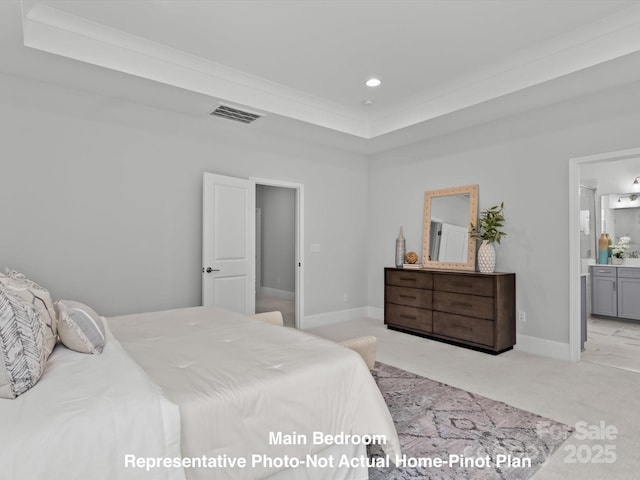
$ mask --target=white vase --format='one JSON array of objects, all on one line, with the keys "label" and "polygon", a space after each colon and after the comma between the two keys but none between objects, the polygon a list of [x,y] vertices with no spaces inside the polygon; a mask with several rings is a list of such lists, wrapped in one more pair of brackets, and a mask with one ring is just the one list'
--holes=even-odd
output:
[{"label": "white vase", "polygon": [[611,259],[611,263],[614,265],[622,265],[623,263],[623,258],[620,258],[612,256]]},{"label": "white vase", "polygon": [[493,273],[495,269],[496,257],[496,253],[493,244],[485,240],[484,239],[478,251],[478,268],[481,273]]}]

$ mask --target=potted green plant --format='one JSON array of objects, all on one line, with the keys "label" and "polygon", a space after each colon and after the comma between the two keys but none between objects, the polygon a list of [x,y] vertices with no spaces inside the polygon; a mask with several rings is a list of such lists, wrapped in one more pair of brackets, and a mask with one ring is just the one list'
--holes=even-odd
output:
[{"label": "potted green plant", "polygon": [[502,229],[505,223],[504,211],[504,201],[500,205],[496,205],[482,211],[476,225],[470,224],[470,237],[483,241],[478,251],[478,263],[479,271],[483,273],[491,273],[494,271],[496,258],[494,243],[500,243],[502,237],[507,235]]}]

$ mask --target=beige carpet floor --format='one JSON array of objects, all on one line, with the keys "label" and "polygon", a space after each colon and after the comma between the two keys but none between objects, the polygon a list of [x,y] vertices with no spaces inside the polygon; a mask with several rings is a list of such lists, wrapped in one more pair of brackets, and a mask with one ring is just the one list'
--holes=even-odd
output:
[{"label": "beige carpet floor", "polygon": [[[612,439],[584,440],[577,431],[554,453],[532,478],[536,480],[626,480],[637,479],[640,469],[640,374],[630,371],[582,361],[577,363],[553,359],[515,350],[494,356],[386,329],[381,320],[365,317],[312,329],[311,332],[335,340],[351,338],[361,335],[375,335],[378,339],[378,361],[457,387],[572,426],[580,422],[597,429],[615,427],[617,432]],[[596,458],[597,452],[606,447],[616,455],[614,459]],[[579,448],[581,457],[575,457]]]}]

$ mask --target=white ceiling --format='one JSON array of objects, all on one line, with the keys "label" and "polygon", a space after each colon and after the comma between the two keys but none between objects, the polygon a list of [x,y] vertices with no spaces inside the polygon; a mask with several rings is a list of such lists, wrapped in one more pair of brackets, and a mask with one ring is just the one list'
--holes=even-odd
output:
[{"label": "white ceiling", "polygon": [[[295,128],[306,129],[307,134],[372,151],[447,132],[457,128],[640,79],[640,2],[628,0],[498,0],[353,1],[273,0],[194,1],[182,0],[58,1],[10,0],[0,3],[0,71],[205,117],[219,100],[267,115],[249,127],[274,131]],[[376,76],[384,82],[377,90],[363,86],[367,77]],[[361,104],[365,98],[375,101],[371,107]]]}]

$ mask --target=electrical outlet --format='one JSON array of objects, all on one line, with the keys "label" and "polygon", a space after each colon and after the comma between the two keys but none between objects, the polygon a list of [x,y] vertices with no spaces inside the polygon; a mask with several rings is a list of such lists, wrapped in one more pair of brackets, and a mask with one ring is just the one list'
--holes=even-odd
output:
[{"label": "electrical outlet", "polygon": [[526,312],[524,311],[519,311],[518,314],[518,320],[523,323],[526,322]]}]

